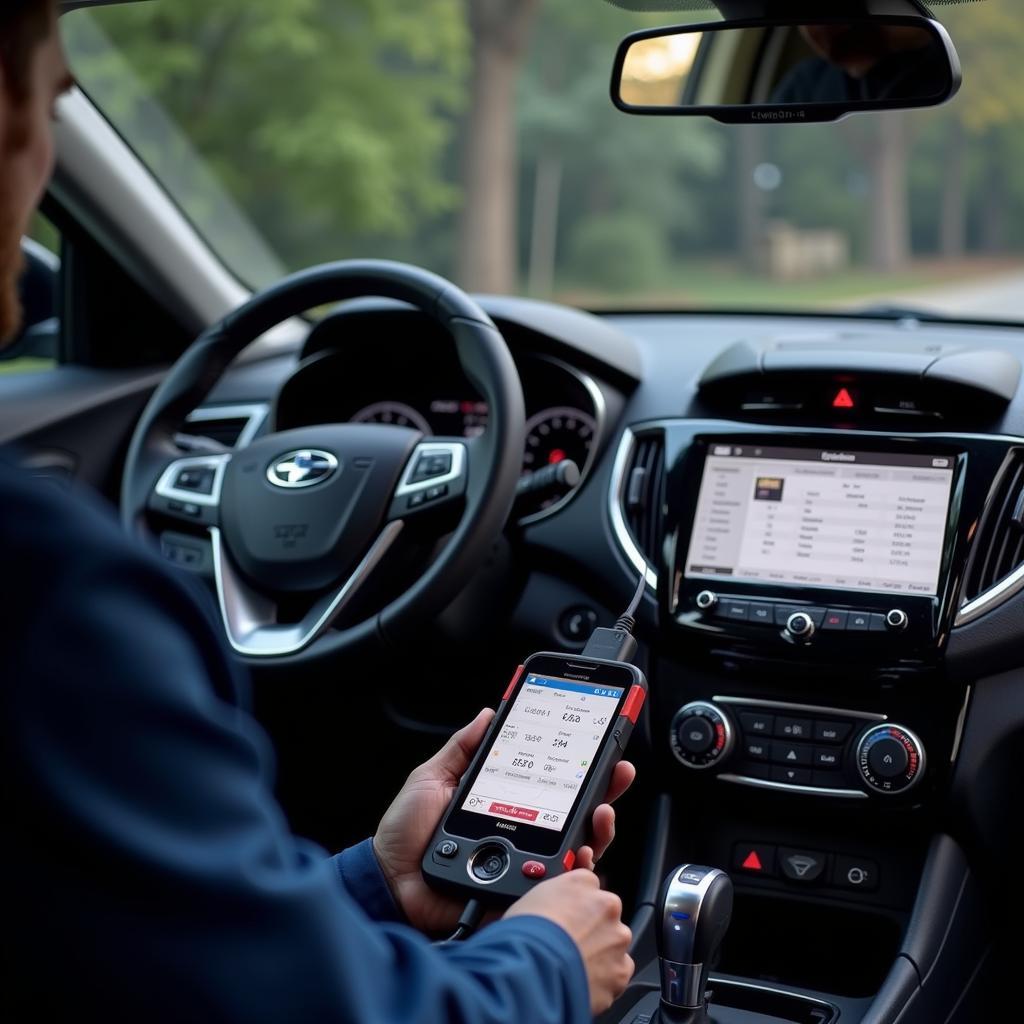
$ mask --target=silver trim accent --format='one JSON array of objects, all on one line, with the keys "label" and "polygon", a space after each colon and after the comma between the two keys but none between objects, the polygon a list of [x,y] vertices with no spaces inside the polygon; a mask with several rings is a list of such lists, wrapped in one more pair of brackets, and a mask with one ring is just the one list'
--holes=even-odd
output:
[{"label": "silver trim accent", "polygon": [[863,712],[824,706],[799,704],[787,702],[740,697],[716,695],[712,697],[712,702],[730,705],[739,705],[769,708],[843,716],[882,723],[888,721],[888,717],[883,714]]},{"label": "silver trim accent", "polygon": [[203,406],[196,409],[186,417],[186,422],[197,423],[228,419],[243,419],[247,420],[233,448],[243,448],[251,444],[259,430],[261,429],[269,415],[271,405],[264,403],[215,406]]},{"label": "silver trim accent", "polygon": [[[673,717],[670,726],[670,748],[673,754],[682,765],[692,770],[703,771],[714,767],[726,759],[732,753],[735,743],[735,735],[730,718],[724,710],[715,707],[713,703],[702,700],[690,702],[679,708]],[[677,725],[681,718],[696,713],[696,709],[709,709],[713,711],[722,719],[725,733],[725,743],[721,752],[714,760],[702,765],[693,764],[685,760],[677,750]]]},{"label": "silver trim accent", "polygon": [[481,885],[491,885],[501,880],[509,871],[511,864],[511,858],[507,849],[504,849],[505,857],[505,866],[503,871],[498,875],[492,879],[482,879],[472,873],[472,868],[474,863],[479,854],[489,846],[499,846],[501,845],[493,840],[487,840],[476,849],[467,861],[466,867],[467,873],[474,884]]},{"label": "silver trim accent", "polygon": [[717,776],[718,780],[752,787],[797,794],[850,799],[869,799],[868,794],[858,790],[823,788],[790,784],[727,773]]},{"label": "silver trim accent", "polygon": [[[423,441],[415,447],[404,469],[394,496],[398,498],[436,486],[453,482],[462,476],[466,462],[466,447],[463,443],[451,442]],[[452,458],[452,466],[450,471],[442,476],[432,477],[426,480],[414,482],[410,479],[421,456],[433,454],[450,454]]]},{"label": "silver trim accent", "polygon": [[1024,563],[1008,576],[975,598],[961,606],[953,622],[954,628],[970,623],[999,605],[1014,597],[1024,589]]},{"label": "silver trim accent", "polygon": [[577,379],[587,392],[593,405],[593,418],[595,422],[594,442],[585,465],[580,468],[580,479],[576,486],[555,503],[547,508],[531,514],[518,520],[518,525],[529,525],[561,510],[572,500],[584,485],[595,463],[602,444],[607,417],[607,403],[596,381],[587,374],[560,360],[545,356],[534,356],[538,362],[544,362],[558,367]]},{"label": "silver trim accent", "polygon": [[[165,499],[184,502],[212,508],[219,507],[225,471],[232,457],[230,453],[187,457],[173,461],[163,472],[154,488],[154,492]],[[176,487],[172,484],[182,470],[189,468],[212,468],[214,472],[213,488],[209,495]]]},{"label": "silver trim accent", "polygon": [[613,532],[625,556],[637,572],[645,577],[648,585],[653,589],[657,590],[658,580],[657,572],[650,566],[632,538],[622,512],[623,491],[626,485],[625,476],[625,469],[636,443],[637,438],[632,428],[626,427],[621,437],[612,468],[608,499],[608,509]]},{"label": "silver trim accent", "polygon": [[276,623],[276,607],[271,599],[255,591],[236,573],[224,548],[220,528],[210,527],[215,585],[222,618],[229,643],[237,653],[250,657],[275,657],[297,653],[318,638],[330,625],[391,547],[404,525],[401,519],[387,524],[346,582],[332,594],[326,595],[316,602],[300,623],[284,625]]},{"label": "silver trim accent", "polygon": [[712,982],[732,986],[787,996],[794,999],[805,1001],[830,1010],[833,1015],[829,1023],[838,1019],[839,1012],[834,1005],[821,998],[807,995],[796,990],[781,988],[755,983],[736,980],[728,975],[709,975],[709,988]]},{"label": "silver trim accent", "polygon": [[[859,739],[854,750],[855,765],[863,783],[880,796],[895,796],[904,795],[916,787],[923,778],[926,772],[927,760],[924,744],[912,730],[907,727],[897,723],[890,722],[884,725],[877,725],[867,730]],[[892,791],[879,788],[872,784],[863,774],[860,768],[861,753],[867,740],[881,728],[895,728],[906,734],[917,748],[920,760],[917,772],[909,784],[901,789]]]},{"label": "silver trim accent", "polygon": [[[339,461],[335,455],[324,450],[314,449],[295,449],[275,457],[268,466],[265,474],[268,482],[273,486],[284,489],[304,489],[324,483],[332,477],[339,469]],[[307,456],[320,459],[323,464],[321,467],[296,465],[296,459],[300,456]],[[296,479],[291,479],[290,470],[296,470],[306,474]],[[319,469],[323,471],[311,477],[308,474]]]},{"label": "silver trim accent", "polygon": [[970,702],[973,690],[972,684],[967,684],[963,703],[956,723],[954,739],[951,752],[950,761],[951,765],[955,764],[958,756],[965,726]]}]

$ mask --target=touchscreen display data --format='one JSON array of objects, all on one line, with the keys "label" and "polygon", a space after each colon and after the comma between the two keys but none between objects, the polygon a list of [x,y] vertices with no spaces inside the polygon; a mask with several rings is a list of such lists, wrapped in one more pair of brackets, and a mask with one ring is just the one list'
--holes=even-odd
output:
[{"label": "touchscreen display data", "polygon": [[934,596],[937,591],[954,469],[953,457],[724,445],[711,445],[706,459],[685,570],[687,578],[740,581]]},{"label": "touchscreen display data", "polygon": [[615,715],[623,689],[577,682],[530,673],[524,683],[462,806],[464,810],[526,823],[554,830],[561,830]]}]

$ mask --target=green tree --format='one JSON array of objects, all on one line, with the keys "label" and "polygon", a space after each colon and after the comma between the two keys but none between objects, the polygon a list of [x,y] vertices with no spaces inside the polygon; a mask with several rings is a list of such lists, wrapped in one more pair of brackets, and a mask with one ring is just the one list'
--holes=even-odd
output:
[{"label": "green tree", "polygon": [[[337,257],[340,239],[350,235],[408,236],[423,222],[456,205],[459,191],[447,181],[442,164],[465,93],[467,34],[460,0],[419,0],[413,5],[384,0],[217,0],[179,0],[74,14],[64,25],[76,73],[114,120],[133,120],[132,138],[157,148],[163,172],[173,160],[166,139],[146,130],[151,111],[140,105],[144,91],[150,91],[203,157],[213,173],[290,263]],[[183,197],[187,211],[199,222],[215,213],[203,207],[203,192]],[[122,55],[126,55],[143,89],[128,90]],[[115,47],[104,46],[104,33]]]}]

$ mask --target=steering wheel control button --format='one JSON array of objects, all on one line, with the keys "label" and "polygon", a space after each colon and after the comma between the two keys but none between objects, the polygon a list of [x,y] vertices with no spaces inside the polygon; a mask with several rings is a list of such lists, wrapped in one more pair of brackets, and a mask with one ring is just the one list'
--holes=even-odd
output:
[{"label": "steering wheel control button", "polygon": [[832,884],[847,889],[865,891],[873,891],[878,888],[879,880],[879,869],[877,864],[871,860],[840,855],[835,855],[832,876]]},{"label": "steering wheel control button", "polygon": [[771,845],[749,842],[740,842],[735,845],[733,852],[733,868],[746,874],[769,877],[775,875],[777,847]]},{"label": "steering wheel control button", "polygon": [[679,761],[688,767],[696,769],[706,769],[720,762],[731,752],[734,742],[734,734],[731,722],[724,711],[709,702],[697,701],[681,707],[672,720],[670,732],[670,742],[673,753]]},{"label": "steering wheel control button", "polygon": [[509,858],[507,850],[501,846],[493,843],[483,845],[473,854],[469,865],[472,876],[479,881],[488,884],[495,882],[505,874],[509,866]]},{"label": "steering wheel control button", "polygon": [[173,486],[179,489],[195,492],[209,496],[213,493],[216,473],[214,468],[208,466],[184,468],[178,473],[174,481]]},{"label": "steering wheel control button", "polygon": [[443,476],[450,472],[452,468],[452,457],[450,453],[424,453],[417,461],[410,482],[417,483]]},{"label": "steering wheel control button", "polygon": [[781,873],[785,878],[798,883],[809,884],[819,880],[824,873],[827,863],[827,855],[818,852],[784,848],[778,848],[778,862]]},{"label": "steering wheel control button", "polygon": [[812,722],[808,719],[784,717],[779,716],[775,721],[774,736],[785,739],[804,740],[810,739],[812,734]]},{"label": "steering wheel control button", "polygon": [[407,500],[406,507],[411,510],[418,508],[425,504],[426,500],[426,491],[418,491],[410,496]]},{"label": "steering wheel control button", "polygon": [[910,730],[902,726],[886,724],[872,727],[863,734],[857,745],[855,758],[857,769],[864,784],[870,791],[881,794],[895,794],[905,792],[918,783],[923,776],[925,765],[925,754],[923,744]]},{"label": "steering wheel control button", "polygon": [[710,611],[714,609],[718,603],[718,597],[714,592],[707,590],[703,590],[697,594],[695,601],[696,607],[702,611]]},{"label": "steering wheel control button", "polygon": [[744,733],[749,736],[771,736],[773,732],[775,723],[774,716],[751,712],[744,712],[739,715],[741,727]]},{"label": "steering wheel control button", "polygon": [[837,743],[844,743],[852,728],[852,723],[831,721],[814,721],[813,737],[816,742]]},{"label": "steering wheel control button", "polygon": [[845,631],[847,627],[848,615],[847,611],[829,609],[826,613],[822,627],[823,631]]},{"label": "steering wheel control button", "polygon": [[527,878],[533,880],[538,880],[543,878],[546,874],[546,868],[544,864],[538,861],[531,860],[523,863],[522,868],[522,874]]},{"label": "steering wheel control button", "polygon": [[434,851],[437,856],[447,859],[452,859],[457,855],[459,848],[457,841],[446,839],[438,843]]},{"label": "steering wheel control button", "polygon": [[425,498],[427,502],[435,501],[448,495],[448,485],[436,485],[429,488],[425,492]]},{"label": "steering wheel control button", "polygon": [[888,629],[893,632],[901,632],[907,629],[909,622],[909,618],[906,612],[901,609],[892,609],[885,615],[885,623]]}]

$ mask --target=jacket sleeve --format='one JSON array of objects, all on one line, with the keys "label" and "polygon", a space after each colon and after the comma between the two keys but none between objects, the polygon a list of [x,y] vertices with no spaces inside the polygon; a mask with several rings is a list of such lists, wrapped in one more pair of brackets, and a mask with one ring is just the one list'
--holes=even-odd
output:
[{"label": "jacket sleeve", "polygon": [[405,917],[397,904],[384,876],[372,846],[372,840],[368,839],[334,856],[333,861],[346,892],[354,899],[371,919],[382,922],[405,922]]},{"label": "jacket sleeve", "polygon": [[[338,866],[319,849],[292,836],[271,794],[269,741],[254,721],[228,699],[233,670],[219,637],[184,582],[129,542],[95,510],[67,505],[58,513],[47,498],[39,509],[19,508],[21,557],[34,568],[16,602],[2,601],[10,643],[4,669],[4,763],[16,774],[5,780],[5,805],[17,838],[6,851],[13,884],[5,930],[19,939],[5,959],[17,986],[5,997],[32,1006],[34,1019],[99,1016],[109,1020],[281,1022],[351,1022],[355,1024],[586,1024],[590,1021],[585,973],[574,943],[557,926],[536,917],[500,922],[457,948],[432,946],[419,934],[399,924],[374,923],[338,882]],[[348,881],[358,889],[365,878],[357,869]]]}]

